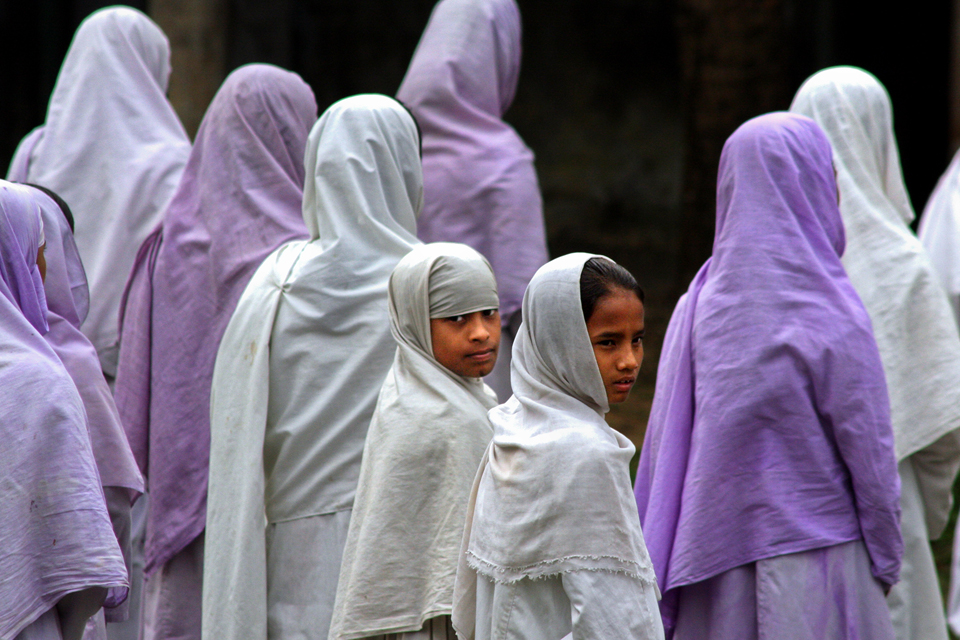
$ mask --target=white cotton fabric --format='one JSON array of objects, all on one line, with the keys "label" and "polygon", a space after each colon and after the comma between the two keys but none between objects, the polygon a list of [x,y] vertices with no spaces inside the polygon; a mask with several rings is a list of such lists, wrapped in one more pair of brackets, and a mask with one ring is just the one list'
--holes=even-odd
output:
[{"label": "white cotton fabric", "polygon": [[[221,342],[214,371],[211,399],[211,449],[203,591],[203,637],[266,639],[269,602],[265,526],[351,510],[357,485],[364,440],[380,389],[396,350],[388,329],[387,280],[394,267],[416,244],[416,217],[422,205],[422,179],[415,122],[398,102],[383,96],[362,94],[332,104],[313,128],[307,143],[303,212],[312,240],[287,243],[268,257],[255,273],[240,300]],[[322,562],[316,549],[304,548],[302,563]],[[327,637],[328,618],[314,621],[316,637]],[[303,593],[305,605],[323,594]]]},{"label": "white cotton fabric", "polygon": [[636,580],[622,573],[574,571],[557,576],[535,580],[523,580],[507,584],[494,582],[481,575],[477,577],[477,624],[475,640],[500,640],[504,638],[524,638],[550,640],[592,639],[613,640],[663,640],[664,632],[659,612],[656,587]]},{"label": "white cotton fabric", "polygon": [[190,150],[189,139],[165,94],[171,69],[169,42],[159,27],[139,11],[126,7],[111,7],[92,13],[80,26],[68,50],[53,91],[42,133],[31,133],[10,166],[18,172],[9,179],[42,185],[57,193],[69,204],[75,217],[75,240],[86,270],[90,292],[90,310],[82,328],[107,366],[115,358],[119,301],[139,246],[158,223],[179,181]]},{"label": "white cotton fabric", "polygon": [[960,324],[960,151],[958,151],[928,200],[921,218],[918,232],[919,238],[947,294],[956,319]]},{"label": "white cotton fabric", "polygon": [[397,346],[395,359],[381,390],[364,450],[360,479],[345,549],[331,631],[330,640],[344,640],[420,630],[428,619],[451,613],[461,537],[468,499],[476,470],[494,433],[486,415],[497,403],[494,393],[478,378],[463,378],[444,367],[433,356],[430,321],[499,307],[495,276],[486,258],[462,243],[433,243],[414,248],[395,268],[389,281],[390,325]]},{"label": "white cotton fabric", "polygon": [[790,110],[813,118],[828,136],[833,149],[847,243],[842,262],[871,319],[887,381],[897,458],[902,460],[960,426],[960,338],[946,295],[921,244],[908,226],[914,217],[902,176],[893,126],[892,105],[886,91],[875,77],[856,67],[834,67],[817,72],[800,87]]},{"label": "white cotton fabric", "polygon": [[[608,426],[603,415],[610,409],[580,305],[580,278],[584,263],[595,256],[577,252],[551,261],[537,272],[523,296],[522,323],[513,348],[512,383],[515,396],[489,412],[495,435],[478,474],[468,511],[454,602],[453,624],[461,636],[472,639],[475,624],[477,574],[504,584],[583,571],[617,572],[651,588],[655,583],[654,571],[643,538],[629,476],[629,463],[636,449],[628,439]],[[624,602],[634,594],[623,593]]]}]

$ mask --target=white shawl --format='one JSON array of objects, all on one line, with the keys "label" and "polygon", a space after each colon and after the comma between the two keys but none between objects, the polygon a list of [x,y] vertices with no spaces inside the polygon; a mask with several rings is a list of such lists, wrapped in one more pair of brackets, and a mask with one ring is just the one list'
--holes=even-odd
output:
[{"label": "white shawl", "polygon": [[[636,449],[629,440],[606,424],[603,416],[609,409],[606,393],[582,313],[579,282],[583,266],[593,255],[576,252],[554,260],[541,267],[530,282],[523,299],[521,327],[513,347],[512,372],[513,398],[489,412],[496,433],[476,479],[467,517],[454,598],[453,625],[462,638],[472,639],[475,627],[477,573],[500,584],[549,577],[575,571],[603,571],[624,574],[651,586],[656,585],[654,571],[644,542],[629,474],[629,464]],[[625,594],[609,606],[623,606],[633,595]]]},{"label": "white shawl", "polygon": [[490,264],[478,252],[462,244],[436,243],[417,247],[402,260],[391,275],[389,289],[391,329],[398,346],[394,363],[384,383],[370,427],[341,570],[330,638],[341,640],[420,630],[427,619],[451,613],[455,575],[468,498],[477,467],[493,434],[486,412],[497,404],[495,394],[478,378],[464,378],[447,369],[433,358],[430,319],[455,316],[499,307],[496,283]]},{"label": "white shawl", "polygon": [[893,129],[892,106],[887,92],[875,77],[856,67],[833,67],[814,74],[800,88],[791,105],[791,111],[811,117],[820,125],[832,144],[847,242],[842,261],[871,318],[888,385],[897,456],[900,461],[960,427],[960,337],[945,293],[921,244],[908,226],[914,217],[901,172],[898,151]]},{"label": "white shawl", "polygon": [[927,253],[947,293],[956,319],[960,324],[960,152],[958,152],[941,178],[927,203],[920,221],[919,230],[919,239]]},{"label": "white shawl", "polygon": [[387,283],[390,272],[417,242],[415,235],[416,216],[422,204],[422,179],[415,122],[398,102],[384,96],[362,94],[333,104],[314,126],[308,139],[303,212],[312,240],[288,243],[270,255],[252,277],[229,323],[218,352],[211,392],[211,448],[203,588],[203,637],[262,639],[267,638],[266,524],[349,510],[354,500],[365,436],[378,394],[394,354],[387,309]]},{"label": "white shawl", "polygon": [[158,222],[179,181],[190,150],[190,141],[165,94],[170,73],[170,43],[156,24],[139,11],[128,7],[110,7],[91,14],[80,26],[68,50],[50,100],[46,120],[40,133],[31,132],[12,162],[10,179],[42,185],[57,193],[68,203],[75,217],[75,239],[88,277],[90,308],[82,329],[99,353],[108,373],[114,374],[119,303],[138,248]]}]

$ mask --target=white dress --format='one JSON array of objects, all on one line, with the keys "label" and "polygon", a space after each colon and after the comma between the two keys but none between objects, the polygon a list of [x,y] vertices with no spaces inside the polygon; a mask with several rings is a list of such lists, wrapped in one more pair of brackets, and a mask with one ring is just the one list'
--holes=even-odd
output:
[{"label": "white dress", "polygon": [[[477,578],[477,607],[476,640],[560,640],[566,638],[616,640],[663,640],[664,634],[654,588],[624,574],[599,571],[573,571],[559,576],[535,580],[525,579],[509,584],[495,583],[481,574]],[[636,594],[632,603],[623,602],[624,592]]]}]

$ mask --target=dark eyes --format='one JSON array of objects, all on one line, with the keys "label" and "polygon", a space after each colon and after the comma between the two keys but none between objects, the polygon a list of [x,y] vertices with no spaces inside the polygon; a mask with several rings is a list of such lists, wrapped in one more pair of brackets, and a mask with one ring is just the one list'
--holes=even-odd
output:
[{"label": "dark eyes", "polygon": [[[465,322],[466,316],[461,315],[444,318],[445,321],[456,323],[460,323]],[[498,309],[488,309],[480,312],[483,317],[491,317],[497,313],[498,313]]]}]

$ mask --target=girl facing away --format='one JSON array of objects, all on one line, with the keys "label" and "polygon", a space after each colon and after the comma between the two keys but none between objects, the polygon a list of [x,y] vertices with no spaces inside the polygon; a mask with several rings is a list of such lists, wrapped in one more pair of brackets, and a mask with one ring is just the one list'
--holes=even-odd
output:
[{"label": "girl facing away", "polygon": [[476,478],[468,507],[454,597],[453,625],[463,639],[480,640],[509,637],[535,637],[547,640],[602,638],[606,640],[664,638],[657,603],[659,594],[630,487],[629,463],[636,449],[628,439],[605,424],[604,415],[611,405],[627,399],[643,359],[643,293],[630,273],[606,258],[577,252],[549,262],[536,272],[523,298],[523,318],[514,347],[511,368],[514,397],[488,413],[495,432]]},{"label": "girl facing away", "polygon": [[462,244],[437,243],[418,246],[402,259],[392,273],[388,288],[391,331],[397,344],[396,356],[382,388],[366,440],[359,482],[342,564],[330,639],[376,638],[384,640],[455,640],[450,618],[463,524],[475,472],[494,433],[486,413],[497,404],[493,391],[481,380],[496,364],[501,329],[496,281],[490,263],[474,249]]},{"label": "girl facing away", "polygon": [[661,607],[667,637],[679,640],[893,640],[893,631],[883,592],[897,582],[903,548],[899,526],[899,488],[885,379],[870,320],[840,261],[845,245],[830,143],[814,121],[798,115],[773,112],[746,122],[727,140],[719,163],[716,235],[712,255],[678,303],[665,336],[654,400],[637,474],[636,495],[648,545],[663,595]]}]

